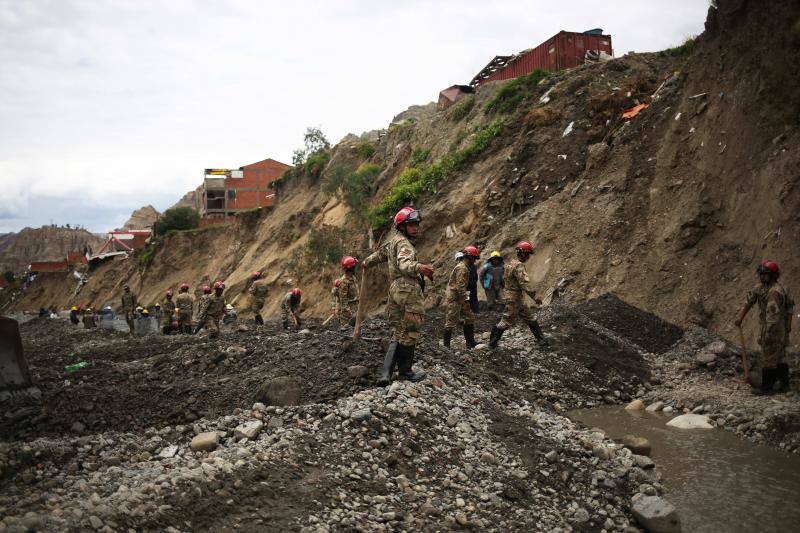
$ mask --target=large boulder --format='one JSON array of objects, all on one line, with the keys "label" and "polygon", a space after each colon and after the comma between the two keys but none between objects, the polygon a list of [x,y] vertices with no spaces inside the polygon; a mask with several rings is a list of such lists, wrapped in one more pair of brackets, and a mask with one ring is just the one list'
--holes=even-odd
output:
[{"label": "large boulder", "polygon": [[283,376],[271,380],[261,387],[256,401],[260,401],[267,405],[284,406],[292,406],[299,405],[302,393],[302,382],[301,378],[293,376]]},{"label": "large boulder", "polygon": [[640,399],[636,399],[632,401],[623,409],[630,411],[644,410],[645,406],[644,402]]},{"label": "large boulder", "polygon": [[675,507],[663,498],[656,496],[648,496],[638,495],[633,499],[632,506],[632,512],[638,523],[649,533],[681,533],[681,528],[680,518]]},{"label": "large boulder", "polygon": [[219,441],[219,434],[215,431],[210,432],[204,432],[197,435],[192,439],[190,446],[193,451],[211,451],[217,448]]},{"label": "large boulder", "polygon": [[638,455],[649,456],[651,452],[651,444],[647,438],[631,435],[625,435],[622,440],[623,447],[629,449],[634,454]]},{"label": "large boulder", "polygon": [[667,422],[667,426],[683,429],[712,429],[713,427],[709,421],[709,417],[705,415],[695,414],[683,414]]}]

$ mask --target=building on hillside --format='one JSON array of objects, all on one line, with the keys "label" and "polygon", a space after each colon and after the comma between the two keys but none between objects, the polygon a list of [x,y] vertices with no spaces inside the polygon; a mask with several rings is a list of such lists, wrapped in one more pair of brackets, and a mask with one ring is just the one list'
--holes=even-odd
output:
[{"label": "building on hillside", "polygon": [[201,225],[223,223],[238,212],[265,207],[271,207],[274,202],[274,192],[268,184],[279,177],[290,166],[272,159],[265,160],[241,167],[237,170],[227,169],[206,169],[203,183],[196,197],[196,207],[200,215]]},{"label": "building on hillside", "polygon": [[28,268],[29,271],[38,273],[49,272],[68,272],[70,269],[69,264],[67,260],[61,260],[59,261],[41,261],[31,262]]},{"label": "building on hillside", "polygon": [[510,79],[527,75],[538,69],[554,72],[578,66],[588,61],[594,61],[613,57],[611,37],[598,28],[581,33],[562,31],[534,48],[526,50],[514,55],[496,56],[471,80],[470,86],[476,89],[486,82]]},{"label": "building on hillside", "polygon": [[126,231],[114,231],[108,232],[108,239],[96,254],[91,257],[92,260],[97,257],[122,254],[126,254],[145,247],[149,240],[152,234],[151,230],[130,230]]},{"label": "building on hillside", "polygon": [[474,93],[475,89],[471,86],[467,85],[454,85],[441,91],[440,90],[437,106],[440,110],[445,109],[467,96]]}]

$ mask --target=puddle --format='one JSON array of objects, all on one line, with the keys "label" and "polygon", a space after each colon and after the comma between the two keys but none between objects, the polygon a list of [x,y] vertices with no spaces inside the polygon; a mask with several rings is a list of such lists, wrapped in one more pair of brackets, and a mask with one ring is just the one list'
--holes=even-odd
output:
[{"label": "puddle", "polygon": [[668,417],[641,411],[629,412],[618,406],[571,411],[569,417],[589,427],[602,428],[611,438],[618,439],[629,433],[647,438],[652,444],[652,457],[663,476],[663,483],[668,492],[665,496],[679,511],[684,533],[782,532],[800,531],[800,457],[751,443],[723,430],[683,430],[667,427]]}]

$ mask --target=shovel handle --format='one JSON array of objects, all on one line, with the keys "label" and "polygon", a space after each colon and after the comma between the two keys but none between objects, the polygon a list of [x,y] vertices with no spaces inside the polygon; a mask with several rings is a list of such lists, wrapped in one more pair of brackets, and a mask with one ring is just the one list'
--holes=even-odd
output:
[{"label": "shovel handle", "polygon": [[741,326],[738,326],[739,333],[740,337],[740,341],[742,346],[742,361],[744,372],[744,379],[745,383],[749,382],[749,376],[748,361],[746,340]]},{"label": "shovel handle", "polygon": [[364,313],[364,294],[366,285],[367,271],[366,269],[362,269],[362,276],[359,293],[359,300],[353,334],[353,339],[360,339],[360,331]]}]

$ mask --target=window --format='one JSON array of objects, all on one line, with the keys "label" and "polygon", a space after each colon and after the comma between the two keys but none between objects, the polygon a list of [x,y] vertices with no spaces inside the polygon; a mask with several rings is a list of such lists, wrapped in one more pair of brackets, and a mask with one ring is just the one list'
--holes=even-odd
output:
[{"label": "window", "polygon": [[228,190],[227,193],[228,200],[236,200],[236,191],[234,190]]}]

